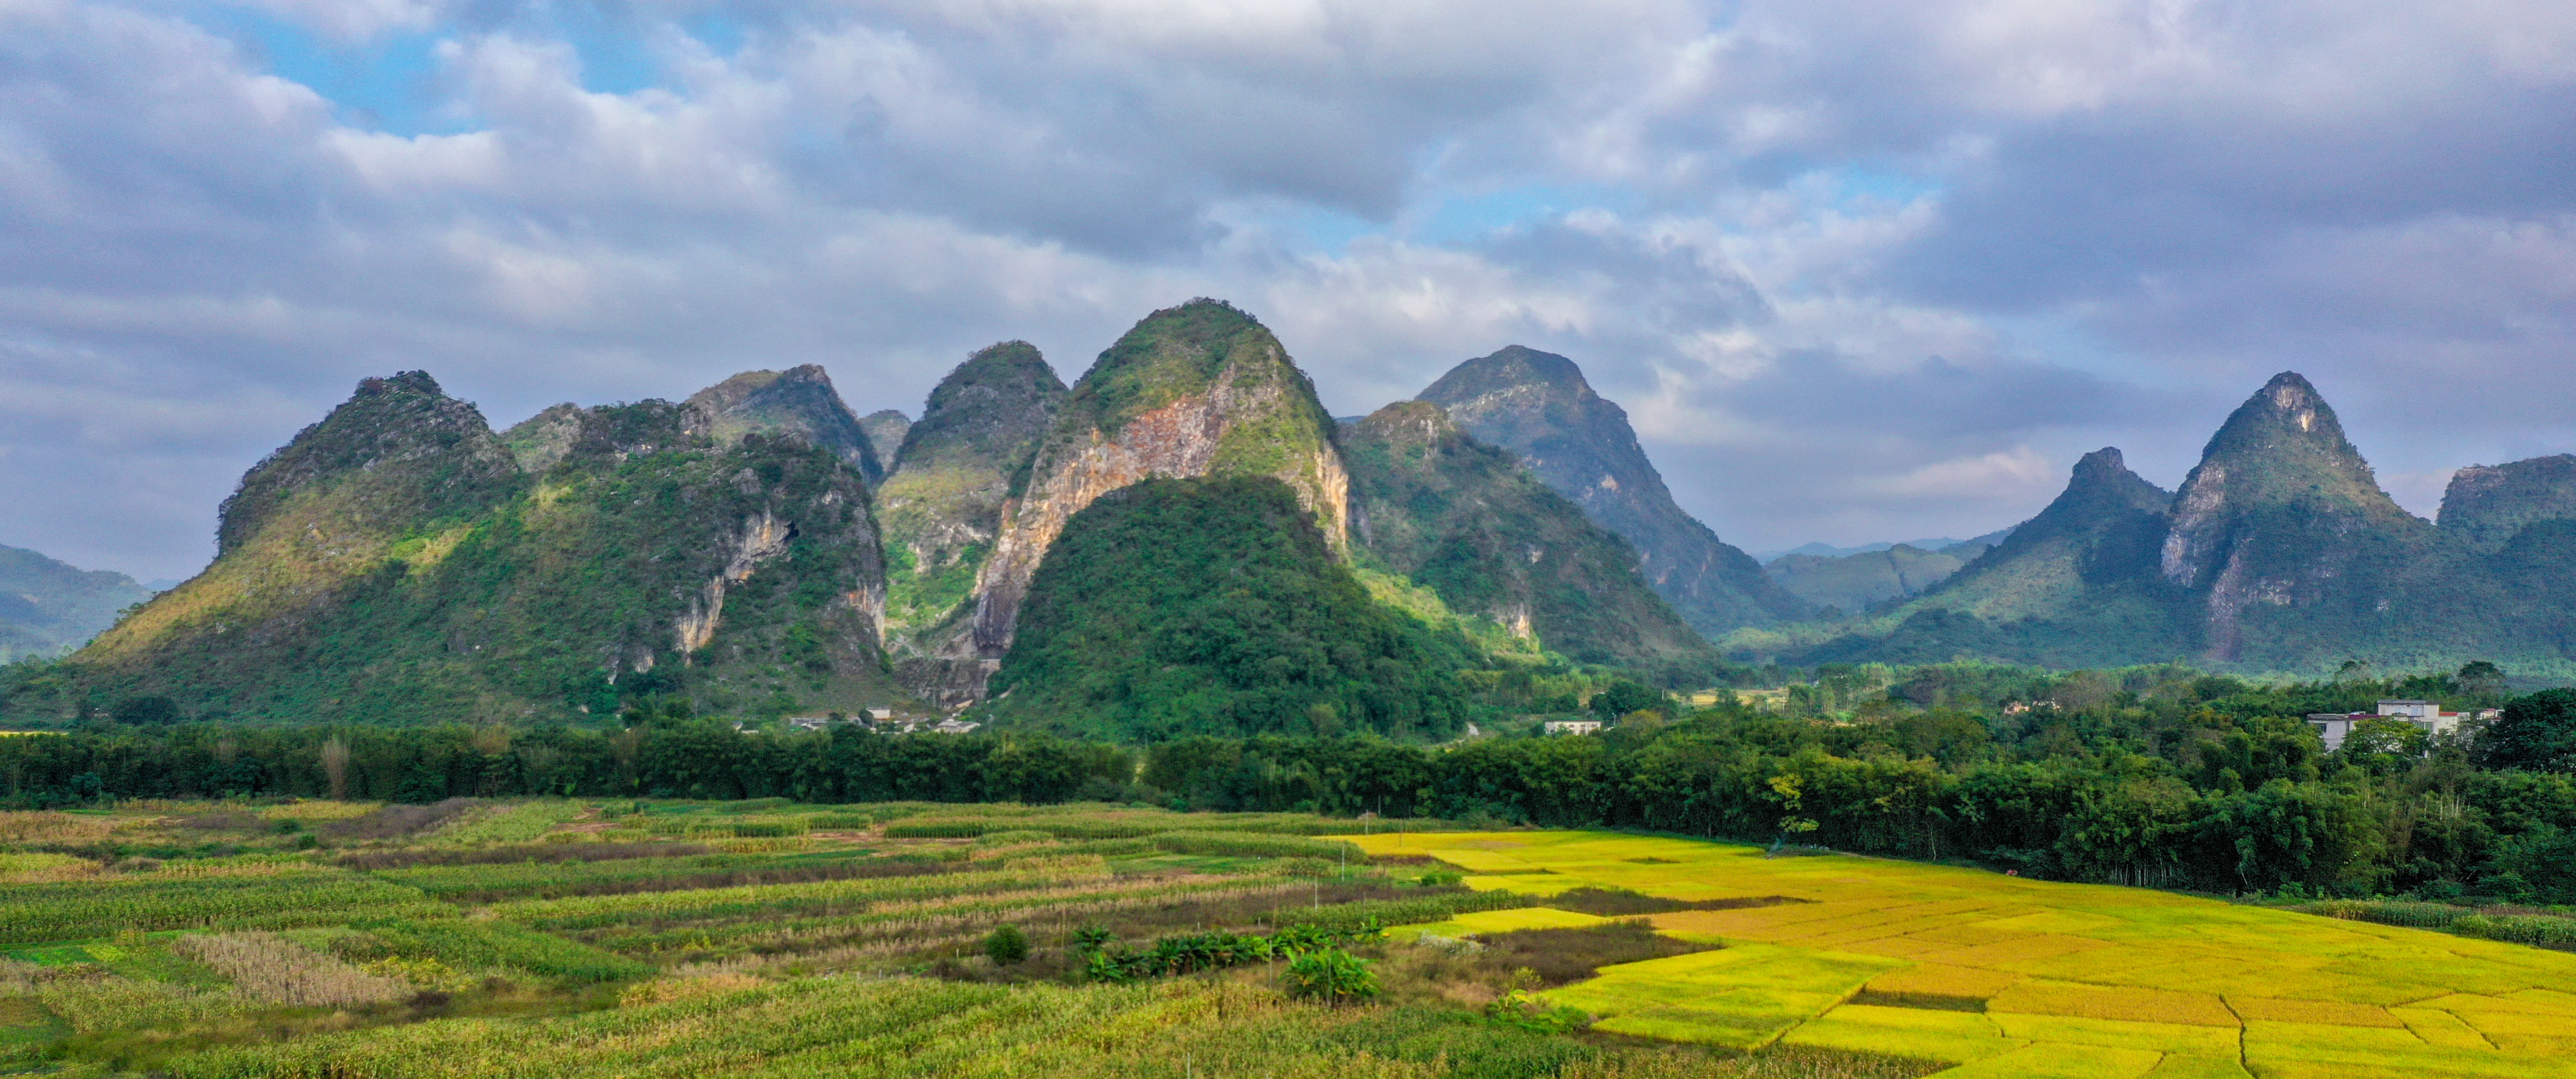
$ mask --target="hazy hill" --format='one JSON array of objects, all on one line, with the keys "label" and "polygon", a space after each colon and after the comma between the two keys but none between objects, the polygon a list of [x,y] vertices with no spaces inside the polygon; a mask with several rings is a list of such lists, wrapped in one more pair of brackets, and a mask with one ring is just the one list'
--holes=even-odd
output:
[{"label": "hazy hill", "polygon": [[899,467],[898,455],[912,422],[903,412],[893,409],[883,409],[860,418],[857,423],[883,473],[890,477]]},{"label": "hazy hill", "polygon": [[1712,680],[1721,663],[1718,654],[1643,583],[1627,542],[1588,519],[1579,508],[1541,483],[1508,452],[1475,441],[1436,404],[1400,401],[1344,428],[1342,448],[1351,479],[1355,526],[1366,559],[1432,590],[1452,611],[1486,617],[1575,661],[1654,671],[1694,684]]},{"label": "hazy hill", "polygon": [[121,610],[150,598],[151,591],[123,574],[107,571],[84,571],[31,550],[0,545],[0,664],[28,656],[49,656],[78,647],[114,623]]},{"label": "hazy hill", "polygon": [[1807,615],[1812,608],[1764,575],[1759,565],[1680,509],[1637,441],[1623,410],[1595,393],[1572,360],[1515,345],[1455,367],[1418,396],[1443,407],[1477,440],[1512,451],[1547,485],[1580,506],[1595,521],[1627,539],[1638,554],[1641,575],[1691,626],[1712,637],[1740,627],[1769,625]]},{"label": "hazy hill", "polygon": [[1068,389],[1032,345],[1014,340],[980,350],[945,377],[930,394],[919,422],[909,426],[892,476],[878,491],[879,519],[884,530],[889,578],[886,615],[887,647],[899,677],[919,694],[952,705],[969,702],[982,690],[987,661],[972,640],[975,582],[1001,530],[1001,519],[1015,479],[1023,479],[1039,444],[1052,429]]},{"label": "hazy hill", "polygon": [[169,696],[184,714],[295,721],[541,719],[600,712],[638,694],[687,693],[710,705],[752,714],[889,702],[899,696],[884,675],[875,637],[884,584],[867,486],[843,454],[747,427],[737,439],[711,436],[698,409],[657,401],[590,409],[552,408],[499,438],[472,405],[447,397],[426,373],[363,381],[355,396],[251,471],[223,510],[218,559],[204,572],[154,600],[63,663],[46,693],[20,694],[17,707],[59,711],[82,699]]},{"label": "hazy hill", "polygon": [[1952,542],[1936,550],[1905,543],[1836,556],[1788,554],[1764,564],[1764,573],[1788,592],[1818,607],[1854,614],[1887,600],[1915,597],[1960,569],[1986,550],[1990,544]]}]

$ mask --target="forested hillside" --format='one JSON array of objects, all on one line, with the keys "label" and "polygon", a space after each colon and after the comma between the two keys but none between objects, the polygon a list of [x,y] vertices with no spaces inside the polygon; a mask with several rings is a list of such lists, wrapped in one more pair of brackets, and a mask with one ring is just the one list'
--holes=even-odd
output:
[{"label": "forested hillside", "polygon": [[993,678],[991,714],[1005,724],[1126,741],[1158,741],[1203,734],[1371,732],[1401,738],[1447,738],[1484,710],[1458,671],[1487,665],[1466,638],[1438,632],[1371,598],[1333,551],[1289,486],[1267,476],[1144,480],[1104,494],[1072,518],[1028,589],[1017,642]]}]

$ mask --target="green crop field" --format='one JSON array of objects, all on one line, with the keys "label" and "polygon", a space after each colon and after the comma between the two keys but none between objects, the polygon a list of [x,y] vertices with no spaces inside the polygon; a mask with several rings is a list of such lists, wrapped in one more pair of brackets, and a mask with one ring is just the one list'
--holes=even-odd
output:
[{"label": "green crop field", "polygon": [[[2576,955],[2471,936],[2130,889],[2045,883],[1965,869],[1664,838],[1337,820],[1304,814],[1189,814],[1137,807],[459,799],[434,804],[137,802],[74,813],[0,813],[0,1074],[194,1079],[859,1075],[1729,1079],[2490,1077],[2576,1075]],[[2366,906],[2320,906],[2348,917],[2430,917]]]},{"label": "green crop field", "polygon": [[[1534,962],[1561,983],[1635,954],[1644,925],[1539,904],[1537,896],[1461,886],[1455,874],[1425,862],[1371,862],[1358,842],[1331,836],[1355,823],[1303,814],[1185,814],[1136,806],[798,805],[783,800],[453,800],[430,805],[323,802],[139,802],[74,813],[0,812],[0,1075],[384,1079],[414,1076],[1239,1076],[1524,1079],[1914,1079],[1943,1065],[1886,1053],[1783,1045],[1758,1053],[1597,1033],[1514,1005]],[[1422,943],[1385,934],[1397,923],[1440,928],[1456,936]]]},{"label": "green crop field", "polygon": [[[1524,832],[1377,835],[1354,839],[1375,856],[1430,857],[1467,871],[1470,887],[1564,894],[1578,888],[1620,889],[1712,907],[1648,914],[1658,932],[1721,949],[1601,968],[1598,977],[1553,991],[1548,1000],[1601,1016],[1592,1029],[1746,1049],[1785,1044],[1953,1063],[1943,1077],[2257,1076],[2261,1079],[2576,1076],[2576,954],[2139,889],[2040,882],[1975,870],[1836,855],[1767,856],[1760,847],[1594,833]],[[1463,918],[1421,928],[1436,934],[1475,929]]]}]

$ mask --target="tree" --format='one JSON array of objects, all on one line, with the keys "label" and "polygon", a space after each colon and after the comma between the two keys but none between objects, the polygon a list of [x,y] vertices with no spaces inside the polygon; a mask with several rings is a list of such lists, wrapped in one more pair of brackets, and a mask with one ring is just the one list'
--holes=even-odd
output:
[{"label": "tree", "polygon": [[2506,674],[2499,665],[2482,659],[2461,666],[2456,677],[2463,693],[2476,697],[2491,698],[2502,695],[2506,689]]},{"label": "tree", "polygon": [[331,800],[340,801],[346,798],[350,751],[345,739],[334,735],[323,744],[319,751],[320,761],[326,775]]},{"label": "tree", "polygon": [[122,699],[110,710],[110,718],[118,723],[141,726],[167,726],[180,722],[182,718],[178,705],[172,698],[165,696],[138,696]]},{"label": "tree", "polygon": [[1595,693],[1590,702],[1589,710],[1599,719],[1613,720],[1637,711],[1665,708],[1668,700],[1664,693],[1636,682],[1620,680]]},{"label": "tree", "polygon": [[1029,943],[1025,934],[1016,925],[1004,924],[993,930],[984,940],[983,947],[988,957],[997,965],[1012,965],[1025,960],[1029,951]]},{"label": "tree", "polygon": [[1338,1003],[1377,996],[1379,989],[1377,979],[1368,962],[1357,958],[1337,947],[1306,952],[1291,962],[1281,979],[1293,995]]},{"label": "tree", "polygon": [[2476,740],[2474,751],[2479,763],[2489,768],[2563,772],[2576,772],[2576,689],[2551,689],[2518,698],[2506,704],[2501,717]]}]

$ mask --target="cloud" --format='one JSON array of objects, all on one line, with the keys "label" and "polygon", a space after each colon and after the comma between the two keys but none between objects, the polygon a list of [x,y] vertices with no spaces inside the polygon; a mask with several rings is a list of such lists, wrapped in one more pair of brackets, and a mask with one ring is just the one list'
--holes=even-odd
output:
[{"label": "cloud", "polygon": [[908,408],[969,349],[1006,337],[1036,340],[1069,378],[1137,316],[1196,294],[1232,297],[1275,328],[1343,414],[1409,395],[1456,362],[1516,342],[1572,355],[1630,415],[1686,506],[1750,547],[1987,532],[2043,505],[2075,455],[2109,442],[2170,485],[2226,411],[2276,369],[2310,373],[2412,507],[2454,466],[2576,449],[2564,378],[2576,279],[2576,9],[2543,0],[2226,4],[2196,0],[2015,0],[1365,4],[1338,0],[869,0],[846,4],[649,0],[587,8],[490,0],[261,0],[252,8],[129,0],[0,0],[0,498],[49,511],[0,521],[0,540],[150,576],[183,574],[209,552],[213,509],[240,471],[374,373],[424,366],[503,424],[555,401],[677,396],[743,368],[824,362],[855,406]]}]

